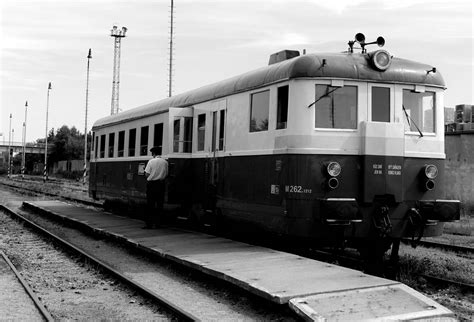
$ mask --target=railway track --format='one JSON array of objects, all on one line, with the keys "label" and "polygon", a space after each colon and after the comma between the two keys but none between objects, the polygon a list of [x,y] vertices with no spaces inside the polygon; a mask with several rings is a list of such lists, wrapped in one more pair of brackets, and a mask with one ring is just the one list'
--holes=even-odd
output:
[{"label": "railway track", "polygon": [[196,316],[187,311],[183,308],[176,305],[160,295],[150,290],[146,287],[134,281],[104,262],[90,254],[82,250],[71,243],[51,232],[9,208],[3,205],[0,205],[0,209],[13,218],[20,221],[33,230],[49,238],[58,244],[100,268],[104,271],[133,288],[145,296],[150,298],[157,303],[171,311],[178,319],[188,321],[198,320]]},{"label": "railway track", "polygon": [[[453,252],[465,254],[470,254],[470,255],[474,254],[474,248],[462,246],[443,243],[434,242],[432,241],[421,240],[416,242],[417,245],[429,248],[433,248],[440,249]],[[411,240],[405,239],[401,240],[405,244],[409,245],[411,244]]]},{"label": "railway track", "polygon": [[471,294],[474,294],[474,284],[469,284],[451,280],[449,279],[434,276],[426,274],[421,274],[420,276],[431,282],[431,284],[442,287],[448,287],[452,286],[456,287],[464,292]]},{"label": "railway track", "polygon": [[[0,250],[0,271],[3,283],[2,284],[3,289],[2,300],[3,308],[0,308],[0,312],[3,318],[15,320],[17,319],[32,318],[35,316],[35,311],[37,311],[40,317],[47,321],[54,321],[54,319],[40,301],[28,284],[23,278],[16,268],[15,266],[4,252]],[[15,276],[15,278],[20,284],[28,298],[33,302],[34,309],[30,308],[29,301],[18,295],[24,293],[13,288],[15,284],[12,280],[8,281],[8,276]],[[11,294],[17,294],[10,297]],[[4,309],[8,310],[6,313]]]},{"label": "railway track", "polygon": [[[72,196],[68,196],[60,193],[55,192],[51,192],[45,191],[44,186],[40,187],[25,187],[20,184],[28,181],[34,184],[34,185],[39,184],[37,180],[31,180],[31,181],[27,179],[23,181],[17,182],[17,180],[6,181],[4,180],[0,181],[0,184],[15,189],[17,189],[29,192],[46,196],[51,197],[59,197],[65,200],[86,205],[100,208],[104,205],[100,202],[99,202],[78,198]],[[47,183],[51,184],[52,182]]]}]

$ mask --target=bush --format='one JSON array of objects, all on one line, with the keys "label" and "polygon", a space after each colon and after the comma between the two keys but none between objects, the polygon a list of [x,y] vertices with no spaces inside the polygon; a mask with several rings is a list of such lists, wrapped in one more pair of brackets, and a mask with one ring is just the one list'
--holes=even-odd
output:
[{"label": "bush", "polygon": [[80,180],[81,179],[83,175],[83,171],[70,171],[58,170],[57,174],[55,174],[59,177],[66,179]]}]

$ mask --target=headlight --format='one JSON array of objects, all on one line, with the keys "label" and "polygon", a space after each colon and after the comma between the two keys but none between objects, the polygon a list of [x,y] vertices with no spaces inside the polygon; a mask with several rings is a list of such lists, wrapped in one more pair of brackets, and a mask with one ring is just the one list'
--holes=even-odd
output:
[{"label": "headlight", "polygon": [[438,168],[434,165],[426,165],[425,168],[425,174],[428,179],[435,179],[437,177],[438,173]]},{"label": "headlight", "polygon": [[341,173],[341,169],[342,169],[339,163],[337,162],[330,162],[327,166],[327,173],[332,177],[336,177]]},{"label": "headlight", "polygon": [[387,51],[383,50],[378,50],[373,53],[371,57],[371,60],[373,64],[378,70],[383,71],[387,69],[390,66],[391,62],[391,57],[389,53]]}]

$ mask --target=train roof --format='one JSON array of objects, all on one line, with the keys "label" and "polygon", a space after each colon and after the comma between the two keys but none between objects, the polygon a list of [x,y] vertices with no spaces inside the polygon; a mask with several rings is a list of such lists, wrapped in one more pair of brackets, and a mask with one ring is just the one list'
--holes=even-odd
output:
[{"label": "train roof", "polygon": [[99,119],[93,124],[93,130],[106,126],[115,124],[156,114],[170,107],[187,107],[192,105],[265,86],[290,79],[303,78],[331,78],[389,83],[418,84],[445,88],[444,79],[439,72],[431,73],[426,72],[432,69],[432,66],[404,59],[393,57],[389,68],[384,71],[380,71],[371,66],[370,59],[371,53],[346,53],[319,53],[300,56],[267,66],[212,84],[158,101]]}]

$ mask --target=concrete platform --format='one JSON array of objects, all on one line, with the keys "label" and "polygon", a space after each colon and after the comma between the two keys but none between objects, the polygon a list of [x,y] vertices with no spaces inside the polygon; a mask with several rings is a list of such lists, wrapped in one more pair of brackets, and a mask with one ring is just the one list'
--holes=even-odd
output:
[{"label": "concrete platform", "polygon": [[[84,207],[77,206],[58,201],[23,202],[23,207],[48,215],[52,215],[73,223],[79,227],[101,235],[119,239],[173,261],[227,281],[262,297],[280,304],[288,304],[300,315],[310,320],[323,318],[336,319],[351,319],[352,312],[357,319],[403,319],[452,316],[450,311],[423,295],[398,282],[365,274],[358,271],[266,248],[234,241],[197,232],[170,228],[147,230],[141,229],[144,222]],[[363,315],[367,311],[372,313]]]}]

